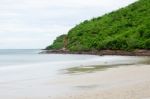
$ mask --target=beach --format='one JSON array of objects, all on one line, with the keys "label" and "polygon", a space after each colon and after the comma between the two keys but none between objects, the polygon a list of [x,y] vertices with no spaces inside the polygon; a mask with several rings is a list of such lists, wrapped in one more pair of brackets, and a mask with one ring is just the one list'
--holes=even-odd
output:
[{"label": "beach", "polygon": [[[130,65],[132,66],[124,67],[113,68],[106,70],[108,71],[103,71],[89,74],[81,75],[74,75],[70,76],[60,77],[60,79],[57,79],[49,81],[43,79],[44,83],[42,86],[42,83],[37,86],[38,85],[28,86],[31,90],[22,91],[18,93],[18,94],[12,91],[15,95],[11,94],[7,95],[9,93],[5,93],[5,94],[1,91],[0,97],[4,99],[150,99],[150,65]],[[69,87],[68,86],[72,89],[70,90],[66,90],[65,87]],[[49,89],[52,88],[52,85],[55,90]],[[42,87],[48,87],[43,89]],[[24,81],[24,85],[25,83],[27,81]],[[36,86],[39,88],[34,88]],[[32,91],[31,94],[28,93]],[[36,89],[37,90],[32,90],[34,89]],[[41,82],[40,79],[39,82]],[[12,88],[8,89],[11,90],[11,89]],[[27,92],[27,93],[24,92],[28,91]],[[50,92],[49,94],[47,93]]]},{"label": "beach", "polygon": [[106,71],[98,72],[93,74],[81,76],[81,74],[79,77],[69,78],[65,79],[64,83],[70,83],[70,82],[78,89],[80,89],[80,91],[75,94],[67,94],[64,96],[56,98],[57,99],[150,99],[150,65],[131,65],[133,66],[114,68],[110,69]]},{"label": "beach", "polygon": [[0,99],[150,99],[150,0],[73,0],[7,0],[0,0],[0,75]]},{"label": "beach", "polygon": [[28,53],[22,54],[10,54],[0,55],[0,98],[3,99],[150,99],[150,58],[146,56],[106,56],[84,55],[60,54],[42,54]]}]

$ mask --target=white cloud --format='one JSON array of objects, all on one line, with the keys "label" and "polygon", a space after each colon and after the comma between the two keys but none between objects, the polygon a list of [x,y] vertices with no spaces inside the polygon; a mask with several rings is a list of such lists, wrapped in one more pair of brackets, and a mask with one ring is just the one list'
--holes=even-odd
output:
[{"label": "white cloud", "polygon": [[0,48],[43,48],[48,45],[59,35],[65,33],[72,27],[77,24],[81,21],[102,15],[113,10],[115,10],[121,7],[126,6],[131,3],[136,1],[138,0],[0,0]]}]

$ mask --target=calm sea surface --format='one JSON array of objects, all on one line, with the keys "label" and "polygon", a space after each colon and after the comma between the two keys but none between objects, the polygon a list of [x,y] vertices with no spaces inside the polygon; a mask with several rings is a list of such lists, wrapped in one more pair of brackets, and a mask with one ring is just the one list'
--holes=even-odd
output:
[{"label": "calm sea surface", "polygon": [[[11,67],[15,66],[22,67],[20,66],[38,65],[49,64],[50,67],[53,64],[61,65],[69,67],[75,66],[79,66],[86,65],[84,66],[93,65],[106,65],[111,64],[109,65],[118,64],[130,64],[145,63],[149,64],[150,57],[146,57],[128,56],[105,56],[87,55],[81,55],[59,54],[38,54],[43,50],[33,49],[0,49],[0,69],[3,67]],[[56,67],[58,66],[53,66],[53,68]],[[69,65],[71,66],[66,66]]]},{"label": "calm sea surface", "polygon": [[10,49],[12,50],[8,49],[3,49],[5,50],[0,50],[0,67],[3,66],[8,66],[21,65],[19,66],[26,64],[44,63],[49,62],[49,63],[54,62],[61,62],[72,61],[83,60],[95,58],[98,56],[82,55],[64,55],[58,54],[60,55],[56,54],[38,54],[43,50],[31,49]]}]

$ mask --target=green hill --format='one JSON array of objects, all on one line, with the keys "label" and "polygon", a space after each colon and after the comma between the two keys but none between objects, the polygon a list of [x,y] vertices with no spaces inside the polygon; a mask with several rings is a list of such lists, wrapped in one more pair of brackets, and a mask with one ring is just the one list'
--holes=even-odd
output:
[{"label": "green hill", "polygon": [[66,38],[66,43],[67,41],[66,48],[70,51],[84,51],[103,50],[107,49],[114,50],[125,50],[144,49],[150,49],[150,0],[140,0],[126,7],[102,16],[100,17],[89,20],[87,20],[81,23],[70,30],[67,35],[62,35],[55,40],[53,44],[47,47],[46,49],[60,49],[64,47],[64,38]]}]

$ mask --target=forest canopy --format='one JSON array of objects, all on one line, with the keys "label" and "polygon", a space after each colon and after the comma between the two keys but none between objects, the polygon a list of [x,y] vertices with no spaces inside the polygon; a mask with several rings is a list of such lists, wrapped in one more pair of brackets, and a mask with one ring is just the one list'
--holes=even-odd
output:
[{"label": "forest canopy", "polygon": [[69,31],[67,35],[62,35],[56,38],[56,39],[53,44],[45,48],[49,50],[54,49],[62,49],[64,46],[64,38],[67,38],[67,46],[65,46],[67,50],[72,51],[82,51],[101,50],[109,49],[112,50],[125,50],[144,49],[150,49],[150,1],[148,0],[140,0],[126,7],[102,16],[100,17],[94,18],[90,20],[86,20],[83,22],[77,25]]}]

